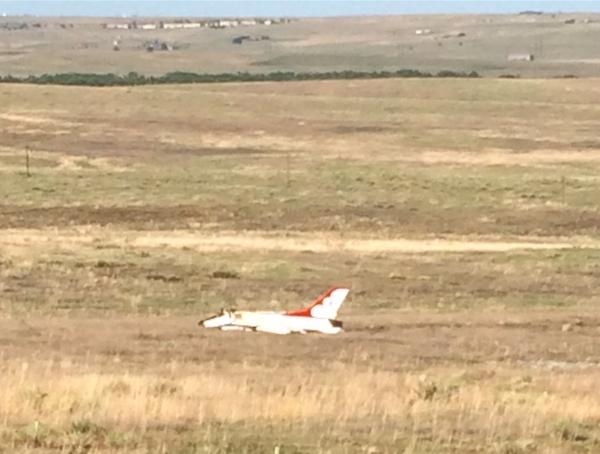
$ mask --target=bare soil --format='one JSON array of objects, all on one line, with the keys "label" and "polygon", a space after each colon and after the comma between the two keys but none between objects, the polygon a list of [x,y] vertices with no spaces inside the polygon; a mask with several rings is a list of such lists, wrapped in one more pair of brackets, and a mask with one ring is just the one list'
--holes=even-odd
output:
[{"label": "bare soil", "polygon": [[[347,360],[378,369],[394,371],[452,365],[462,367],[495,364],[525,366],[544,369],[571,369],[600,368],[600,357],[595,340],[600,330],[600,319],[593,310],[550,310],[538,309],[525,314],[518,311],[463,314],[446,314],[402,312],[341,316],[346,331],[338,336],[310,335],[287,336],[211,331],[197,327],[197,320],[213,314],[198,314],[198,318],[188,317],[142,317],[130,316],[119,319],[93,318],[5,318],[0,320],[0,345],[5,359],[38,358],[84,362],[91,360],[108,370],[134,367],[141,371],[154,369],[174,358],[179,362],[200,364],[217,360],[230,364],[245,362],[258,366],[263,365],[284,367],[296,364],[300,359],[307,369],[318,368],[320,363]],[[562,329],[567,323],[570,327],[567,332]]]}]

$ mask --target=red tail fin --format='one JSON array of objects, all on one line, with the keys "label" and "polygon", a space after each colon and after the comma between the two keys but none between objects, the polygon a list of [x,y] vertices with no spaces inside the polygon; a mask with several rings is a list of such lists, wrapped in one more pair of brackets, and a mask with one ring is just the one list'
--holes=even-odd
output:
[{"label": "red tail fin", "polygon": [[343,303],[349,291],[349,288],[332,287],[320,296],[309,306],[303,309],[287,312],[286,315],[295,316],[302,316],[320,318],[335,319],[336,316],[339,309]]}]

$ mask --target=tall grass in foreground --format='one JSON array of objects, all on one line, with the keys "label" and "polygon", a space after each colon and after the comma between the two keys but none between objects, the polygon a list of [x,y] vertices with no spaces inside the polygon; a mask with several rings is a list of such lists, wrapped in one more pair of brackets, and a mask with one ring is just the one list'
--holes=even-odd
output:
[{"label": "tall grass in foreground", "polygon": [[[5,361],[0,374],[0,446],[15,448],[44,447],[48,449],[67,450],[84,437],[89,449],[153,449],[160,445],[194,439],[197,446],[223,446],[237,442],[244,446],[255,446],[258,451],[283,443],[310,450],[321,450],[353,444],[354,448],[376,446],[379,450],[417,452],[422,448],[440,451],[483,451],[514,452],[511,447],[568,450],[576,444],[589,448],[600,445],[600,396],[597,392],[598,370],[587,370],[548,374],[543,371],[497,369],[480,367],[474,370],[454,369],[432,369],[425,372],[400,372],[365,370],[352,365],[332,364],[321,373],[307,375],[300,367],[277,369],[248,365],[194,365],[173,363],[160,370],[141,373],[128,370],[104,373],[96,366],[79,366],[51,361],[36,363]],[[188,433],[177,441],[174,434]]]}]

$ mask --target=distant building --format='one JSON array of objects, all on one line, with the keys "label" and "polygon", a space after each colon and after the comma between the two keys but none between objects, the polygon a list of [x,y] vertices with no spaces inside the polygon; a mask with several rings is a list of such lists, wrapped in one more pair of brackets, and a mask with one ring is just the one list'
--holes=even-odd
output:
[{"label": "distant building", "polygon": [[157,29],[157,25],[153,23],[149,23],[147,24],[143,24],[138,27],[139,28],[143,30],[153,30]]},{"label": "distant building", "polygon": [[169,23],[170,22],[166,22],[164,23],[163,24],[163,28],[166,29],[179,29],[184,28],[184,24],[182,23],[173,22]]},{"label": "distant building", "polygon": [[534,61],[534,55],[532,54],[527,53],[525,54],[509,54],[507,59],[509,60],[507,61]]},{"label": "distant building", "polygon": [[224,28],[236,27],[238,25],[238,21],[234,20],[219,20],[218,25],[219,27]]},{"label": "distant building", "polygon": [[108,24],[103,24],[103,28],[110,29],[129,29],[129,24],[125,23],[106,23]]},{"label": "distant building", "polygon": [[431,30],[429,29],[417,29],[415,32],[416,35],[427,35],[431,33]]}]

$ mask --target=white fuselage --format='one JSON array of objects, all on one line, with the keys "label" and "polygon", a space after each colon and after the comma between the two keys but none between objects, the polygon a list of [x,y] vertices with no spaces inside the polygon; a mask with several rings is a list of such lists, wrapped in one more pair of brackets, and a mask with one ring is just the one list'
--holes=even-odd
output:
[{"label": "white fuselage", "polygon": [[315,332],[319,332],[327,334],[338,334],[341,330],[341,323],[324,318],[318,318],[307,316],[294,316],[283,313],[271,312],[231,311],[204,321],[203,320],[202,325],[207,328],[220,328],[223,330],[247,330],[260,331],[281,334]]}]

